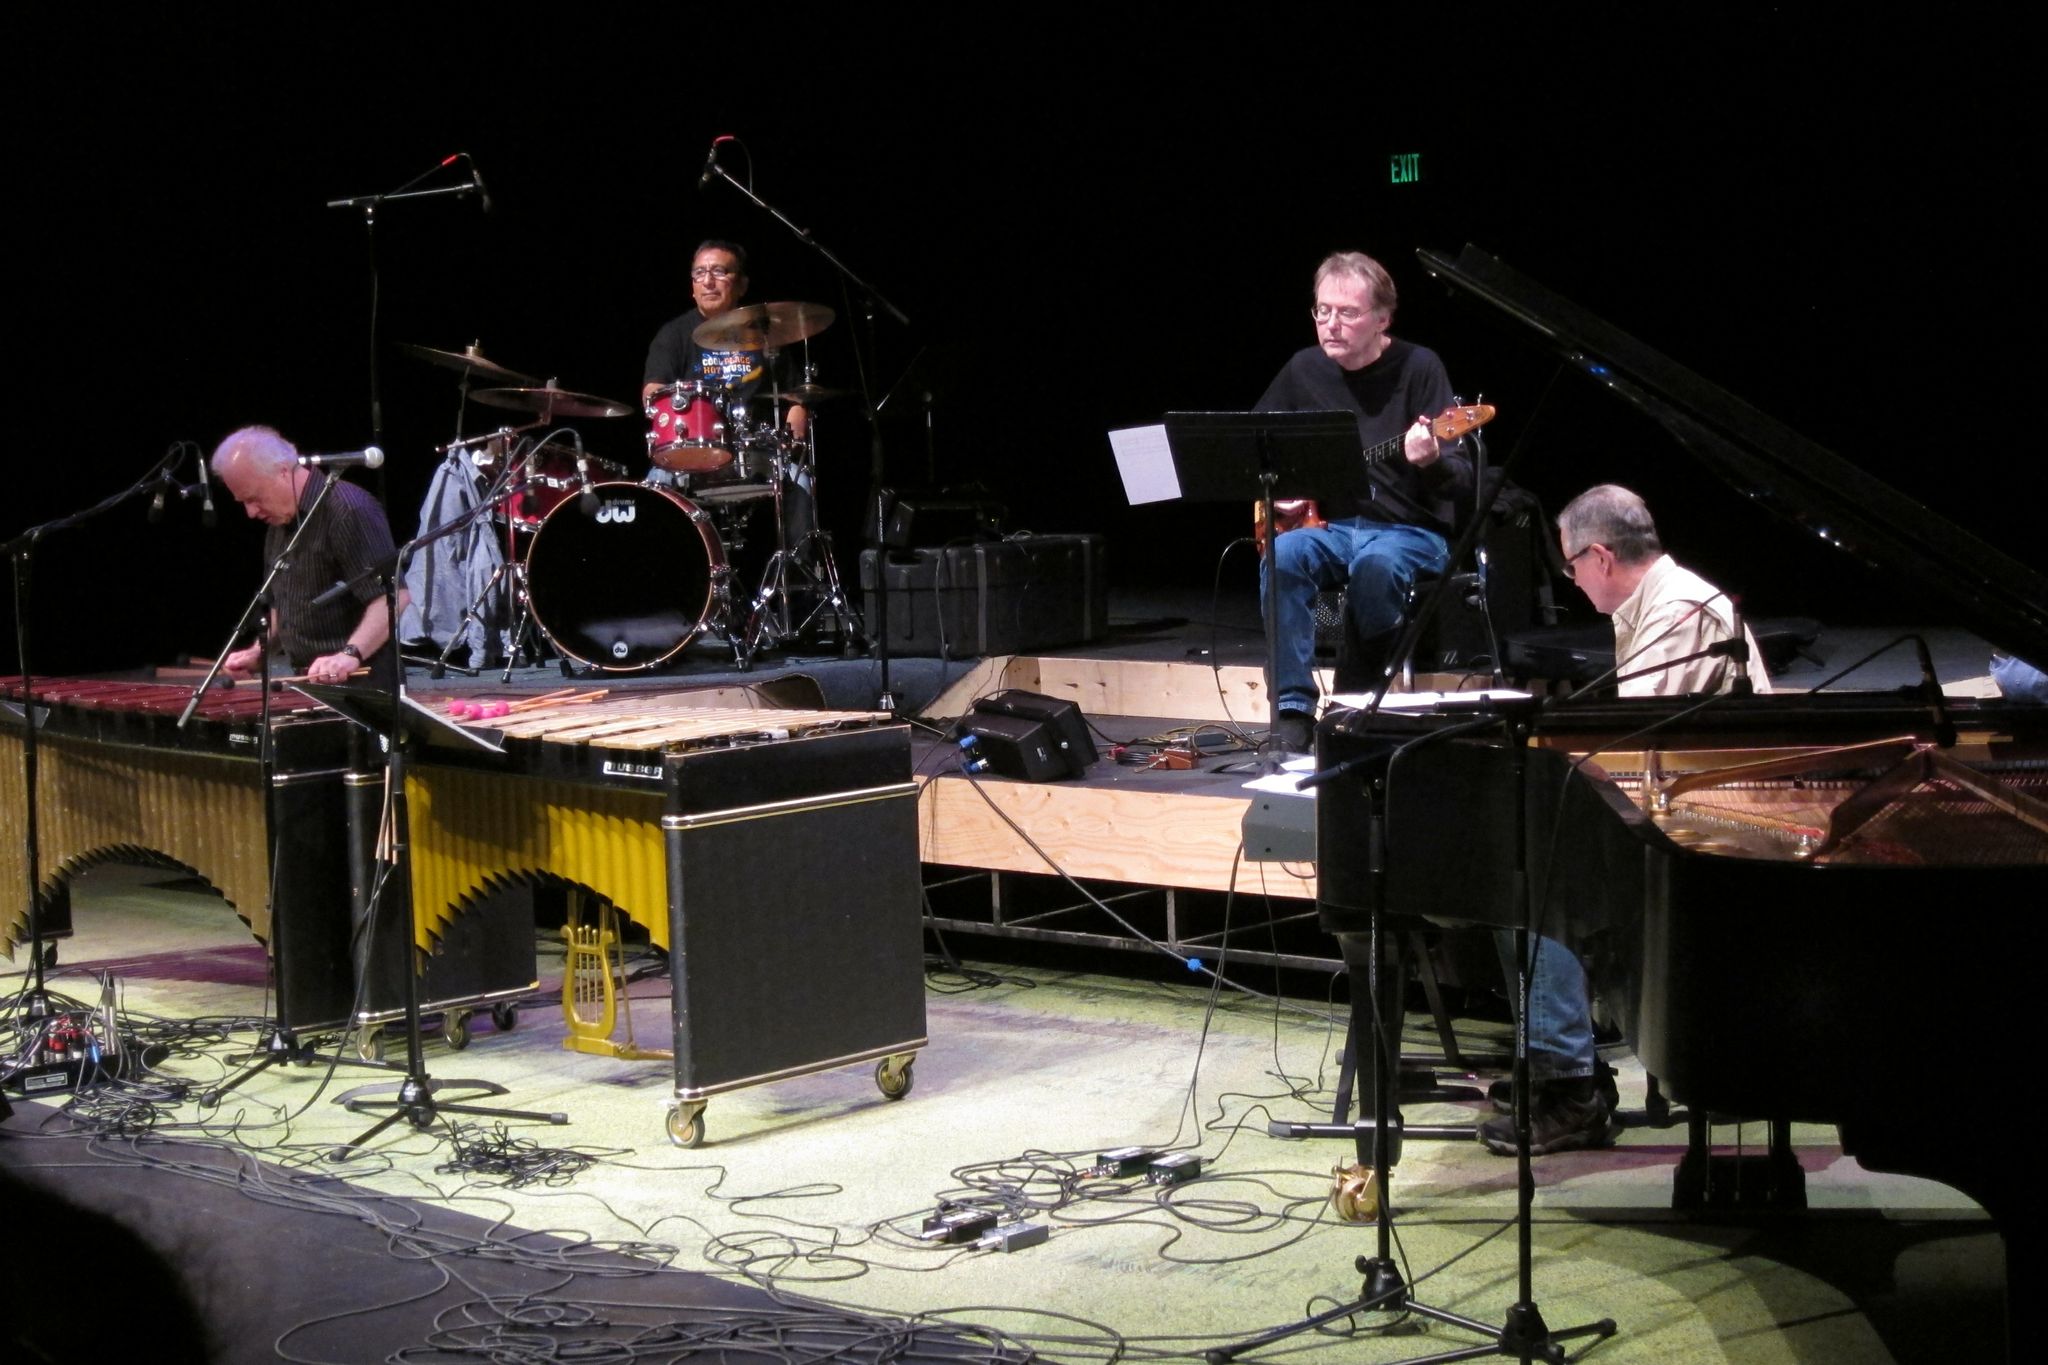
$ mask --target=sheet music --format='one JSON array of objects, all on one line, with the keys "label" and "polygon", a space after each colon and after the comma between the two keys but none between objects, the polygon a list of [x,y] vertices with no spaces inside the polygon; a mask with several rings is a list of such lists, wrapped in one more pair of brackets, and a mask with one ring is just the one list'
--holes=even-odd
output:
[{"label": "sheet music", "polygon": [[1129,502],[1134,505],[1177,499],[1182,495],[1172,460],[1163,423],[1148,426],[1110,430],[1108,435]]}]

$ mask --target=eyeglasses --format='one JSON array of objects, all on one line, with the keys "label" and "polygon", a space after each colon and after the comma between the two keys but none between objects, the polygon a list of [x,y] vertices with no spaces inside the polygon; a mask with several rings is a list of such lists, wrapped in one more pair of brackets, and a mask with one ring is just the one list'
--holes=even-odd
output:
[{"label": "eyeglasses", "polygon": [[701,282],[714,279],[723,281],[734,277],[740,273],[737,269],[723,266],[694,267],[689,274],[692,281]]},{"label": "eyeglasses", "polygon": [[1570,555],[1565,556],[1563,564],[1564,572],[1567,579],[1575,581],[1577,576],[1576,561],[1597,547],[1597,543],[1589,543]]},{"label": "eyeglasses", "polygon": [[1369,316],[1372,310],[1348,306],[1338,307],[1321,303],[1312,305],[1311,316],[1318,323],[1326,322],[1334,316],[1347,325],[1354,325]]}]

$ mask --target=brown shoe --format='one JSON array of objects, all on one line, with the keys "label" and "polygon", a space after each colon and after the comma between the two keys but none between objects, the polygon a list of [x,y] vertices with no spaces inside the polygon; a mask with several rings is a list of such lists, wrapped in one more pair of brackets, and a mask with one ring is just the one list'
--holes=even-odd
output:
[{"label": "brown shoe", "polygon": [[[1559,1151],[1608,1147],[1613,1144],[1615,1133],[1612,1112],[1592,1076],[1544,1083],[1536,1087],[1532,1102],[1530,1154],[1544,1155]],[[1494,1154],[1513,1156],[1518,1150],[1513,1115],[1500,1115],[1477,1126],[1476,1135]]]}]

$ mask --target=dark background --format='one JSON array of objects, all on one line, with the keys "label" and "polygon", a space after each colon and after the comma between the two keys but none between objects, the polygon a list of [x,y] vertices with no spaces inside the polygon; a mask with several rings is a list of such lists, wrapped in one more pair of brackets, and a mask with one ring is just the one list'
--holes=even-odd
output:
[{"label": "dark background", "polygon": [[[1494,458],[1527,441],[1519,475],[1552,509],[1593,481],[1619,480],[1649,497],[1674,551],[1765,614],[1805,613],[1833,623],[1940,620],[1939,610],[1759,513],[1654,427],[1568,375],[1535,412],[1552,365],[1494,312],[1433,287],[1413,252],[1475,242],[2031,564],[2040,564],[2025,403],[2035,348],[2012,340],[2037,314],[2030,231],[2040,177],[2039,120],[2017,42],[1975,28],[1855,30],[1782,15],[1645,19],[1608,7],[1546,7],[1542,17],[1440,5],[1430,26],[1384,22],[1361,6],[1342,22],[1278,22],[1250,10],[1213,22],[1026,9],[865,9],[873,21],[667,9],[638,20],[501,9],[350,6],[262,19],[33,20],[17,32],[11,106],[13,488],[0,536],[91,502],[138,476],[176,439],[211,447],[236,425],[268,421],[309,451],[370,442],[369,248],[361,213],[324,209],[325,200],[391,189],[454,151],[469,151],[489,180],[495,212],[461,197],[387,207],[379,222],[386,494],[402,536],[455,425],[457,376],[397,353],[392,343],[464,347],[575,389],[632,401],[652,331],[688,305],[688,254],[700,237],[735,236],[754,250],[752,300],[807,299],[841,311],[813,348],[822,383],[854,389],[858,307],[825,264],[728,185],[695,186],[712,135],[738,135],[721,160],[900,305],[913,324],[874,323],[875,390],[896,390],[884,428],[891,484],[982,485],[1009,505],[1013,529],[1105,532],[1118,584],[1206,585],[1245,508],[1125,505],[1103,433],[1177,408],[1248,407],[1291,350],[1310,343],[1310,273],[1329,249],[1363,248],[1390,264],[1404,293],[1395,331],[1440,351],[1462,393],[1499,404]],[[231,507],[208,533],[188,505],[150,527],[139,502],[45,543],[33,587],[38,671],[122,667],[215,649],[257,574],[257,529]],[[820,484],[849,572],[870,453],[857,400],[820,409]],[[595,451],[644,470],[641,420],[580,423]],[[1390,184],[1389,155],[1420,152],[1420,182]],[[1226,565],[1231,591],[1253,591],[1250,558]],[[502,415],[471,407],[472,432]]]}]

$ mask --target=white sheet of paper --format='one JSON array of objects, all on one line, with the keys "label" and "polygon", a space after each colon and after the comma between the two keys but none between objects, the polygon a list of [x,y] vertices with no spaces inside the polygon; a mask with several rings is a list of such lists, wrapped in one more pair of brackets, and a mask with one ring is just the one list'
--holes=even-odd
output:
[{"label": "white sheet of paper", "polygon": [[[1390,692],[1382,701],[1382,711],[1423,711],[1437,706],[1481,708],[1493,699],[1519,701],[1528,699],[1531,694],[1513,689],[1490,689],[1462,692],[1442,692],[1426,691],[1407,693]],[[1341,693],[1331,695],[1328,699],[1331,705],[1360,709],[1370,701],[1371,693]]]},{"label": "white sheet of paper", "polygon": [[1164,424],[1111,430],[1108,435],[1129,502],[1134,505],[1177,499],[1181,493],[1168,446]]}]

